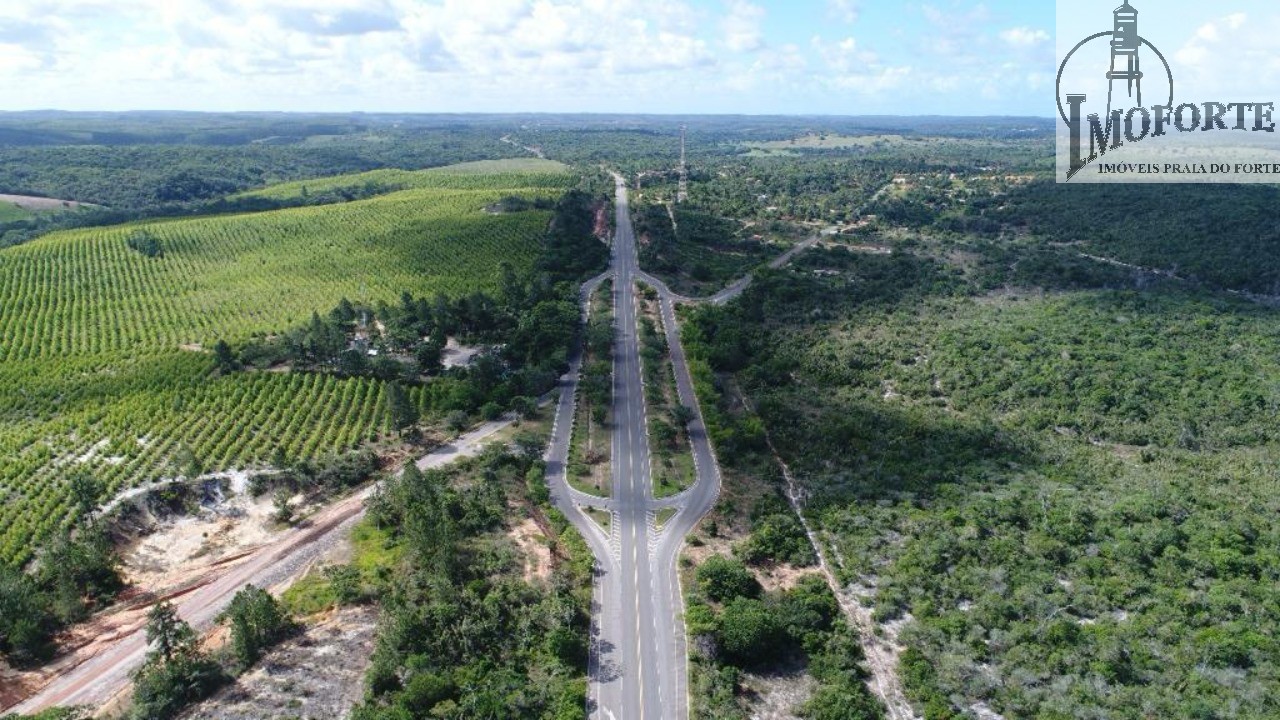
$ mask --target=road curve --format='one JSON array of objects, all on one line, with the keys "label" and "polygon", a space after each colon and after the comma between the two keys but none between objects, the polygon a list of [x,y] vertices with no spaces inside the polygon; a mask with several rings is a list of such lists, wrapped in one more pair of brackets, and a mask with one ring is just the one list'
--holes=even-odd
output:
[{"label": "road curve", "polygon": [[[674,312],[675,295],[640,271],[625,182],[616,176],[616,230],[609,274],[614,280],[615,344],[613,362],[612,496],[606,500],[585,498],[570,488],[565,477],[580,360],[576,352],[569,373],[562,380],[557,417],[547,455],[547,476],[553,499],[586,538],[598,560],[594,595],[588,715],[601,720],[686,720],[689,715],[688,677],[683,598],[677,572],[677,558],[687,533],[713,505],[721,488],[718,464],[708,439],[680,340]],[[647,421],[640,358],[634,284],[639,279],[660,289],[663,321],[675,372],[680,401],[695,411],[689,430],[696,469],[696,483],[676,498],[654,499]],[[609,510],[611,521],[607,532],[587,516],[582,506],[588,504]],[[657,510],[674,507],[677,511],[660,532],[656,525]]]},{"label": "road curve", "polygon": [[[751,283],[754,275],[745,275],[713,295],[705,297],[692,297],[679,294],[671,290],[665,282],[646,272],[638,270],[636,274],[639,279],[655,288],[665,300],[686,304],[694,304],[707,303],[715,305],[723,305],[740,296]],[[836,234],[836,228],[829,228],[821,233],[810,237],[797,244],[769,262],[766,267],[777,269],[786,265],[797,255],[811,248],[824,238]]]}]

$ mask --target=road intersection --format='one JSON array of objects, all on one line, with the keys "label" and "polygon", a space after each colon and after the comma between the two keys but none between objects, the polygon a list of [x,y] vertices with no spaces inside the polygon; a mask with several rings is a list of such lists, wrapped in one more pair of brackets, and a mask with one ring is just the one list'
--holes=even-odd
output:
[{"label": "road intersection", "polygon": [[[554,500],[586,538],[597,557],[589,717],[605,720],[685,720],[688,716],[688,675],[683,600],[677,573],[677,558],[686,536],[718,498],[720,482],[718,464],[707,436],[677,328],[673,304],[684,299],[671,294],[664,284],[640,271],[625,182],[616,178],[616,228],[610,272],[584,287],[584,304],[601,280],[612,277],[615,330],[613,368],[612,497],[598,498],[572,490],[565,476],[580,359],[576,358],[564,380],[554,430],[547,457],[547,474]],[[696,482],[679,496],[659,500],[654,497],[634,290],[637,280],[651,285],[659,292],[666,335],[676,379],[679,402],[695,411],[688,430],[696,466]],[[585,507],[607,510],[611,518],[608,534],[588,516]],[[665,508],[677,512],[659,529],[656,516]]]}]

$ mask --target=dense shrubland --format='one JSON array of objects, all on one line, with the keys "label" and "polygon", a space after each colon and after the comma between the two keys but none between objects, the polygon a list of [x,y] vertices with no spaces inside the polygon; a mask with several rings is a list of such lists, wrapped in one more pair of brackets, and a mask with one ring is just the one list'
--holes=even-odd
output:
[{"label": "dense shrubland", "polygon": [[824,580],[818,575],[805,576],[793,590],[765,593],[749,570],[740,561],[721,556],[711,556],[697,569],[697,582],[686,604],[691,650],[691,681],[695,716],[720,720],[734,720],[748,717],[736,698],[743,671],[771,671],[781,665],[803,664],[818,682],[817,690],[799,709],[801,716],[815,720],[879,720],[884,712],[866,687],[862,651]]},{"label": "dense shrubland", "polygon": [[[585,699],[592,556],[586,546],[546,503],[539,442],[528,442],[512,453],[497,449],[443,471],[419,472],[410,464],[403,476],[390,482],[371,507],[369,521],[398,559],[393,572],[363,578],[382,607],[378,642],[367,678],[367,698],[352,716],[358,720],[491,717],[555,719],[582,718]],[[505,534],[523,516],[534,517],[551,536],[555,568],[549,581],[522,579],[523,562]]]},{"label": "dense shrubland", "polygon": [[[793,273],[766,274],[735,307],[698,310],[687,332],[689,352],[707,363],[700,389],[716,406],[711,432],[735,463],[758,447],[745,430],[760,422],[809,491],[808,512],[842,550],[844,579],[877,578],[877,615],[886,620],[909,614],[903,670],[909,690],[932,718],[959,717],[957,709],[982,699],[1009,717],[1200,717],[1199,710],[1234,702],[1238,717],[1264,717],[1276,691],[1274,634],[1280,623],[1268,595],[1280,571],[1280,537],[1270,531],[1274,397],[1269,378],[1280,369],[1267,351],[1280,329],[1272,311],[1242,302],[1159,285],[1142,292],[1097,290],[1062,296],[1022,293],[972,298],[975,287],[934,261],[909,255],[844,257],[815,252]],[[753,402],[754,414],[732,401],[713,371],[731,374]],[[816,277],[802,268],[821,266],[840,273]]]},{"label": "dense shrubland", "polygon": [[[1124,202],[1100,203],[1100,191],[967,177],[917,176],[864,209],[879,218],[840,241],[891,250],[889,255],[835,248],[805,253],[787,271],[765,271],[734,305],[692,310],[684,333],[710,430],[724,461],[754,473],[767,461],[766,431],[807,491],[807,513],[837,551],[841,579],[873,585],[879,620],[907,618],[901,671],[910,696],[928,720],[957,718],[981,701],[1010,718],[1268,718],[1280,692],[1275,638],[1280,622],[1272,591],[1280,575],[1280,537],[1274,531],[1275,403],[1273,346],[1280,324],[1272,308],[1210,290],[1223,287],[1269,292],[1270,266],[1258,253],[1269,242],[1267,188],[1244,189],[1242,196],[1188,190],[1120,189]],[[1085,253],[1173,272],[1184,280],[1088,258]],[[739,552],[775,532],[763,521]],[[1229,239],[1210,232],[1219,219],[1234,229]]]}]

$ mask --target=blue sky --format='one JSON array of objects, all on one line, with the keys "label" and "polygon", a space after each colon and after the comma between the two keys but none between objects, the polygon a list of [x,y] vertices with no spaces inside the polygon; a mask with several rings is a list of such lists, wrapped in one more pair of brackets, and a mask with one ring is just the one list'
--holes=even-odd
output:
[{"label": "blue sky", "polygon": [[459,112],[586,112],[846,114],[1052,115],[1055,5],[1045,0],[935,0],[931,2],[860,0],[8,0],[0,4],[0,110],[47,108],[120,110],[131,109]]}]

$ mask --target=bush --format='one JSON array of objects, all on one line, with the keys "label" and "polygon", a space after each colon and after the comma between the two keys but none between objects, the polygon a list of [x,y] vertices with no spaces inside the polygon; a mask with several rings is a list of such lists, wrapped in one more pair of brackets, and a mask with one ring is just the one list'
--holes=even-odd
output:
[{"label": "bush", "polygon": [[325,568],[324,574],[330,585],[335,601],[340,605],[349,605],[358,603],[364,600],[364,593],[360,571],[352,565],[336,565]]},{"label": "bush", "polygon": [[725,602],[737,598],[757,598],[762,590],[752,573],[740,561],[723,556],[712,556],[704,562],[697,572],[697,577],[707,597],[717,602]]},{"label": "bush", "polygon": [[147,642],[151,649],[143,665],[134,673],[134,705],[132,716],[136,720],[165,720],[175,715],[188,704],[206,698],[229,680],[221,666],[198,649],[198,638],[190,626],[178,617],[172,605],[161,603],[151,609],[146,627]]},{"label": "bush", "polygon": [[134,686],[134,704],[132,716],[135,720],[165,720],[172,717],[189,704],[206,698],[229,680],[219,664],[207,656],[199,655],[181,658],[150,668],[136,676]]},{"label": "bush", "polygon": [[249,584],[235,596],[222,617],[231,627],[231,648],[240,670],[246,669],[256,663],[264,651],[296,631],[297,626],[274,597],[265,591]]},{"label": "bush", "polygon": [[742,545],[740,554],[746,562],[753,564],[784,563],[799,567],[807,567],[816,563],[816,556],[802,525],[793,513],[779,513],[770,515],[756,522],[752,534]]},{"label": "bush", "polygon": [[720,617],[717,637],[720,649],[728,661],[740,667],[749,668],[763,666],[777,659],[789,645],[786,629],[776,611],[764,602],[753,598],[738,597],[727,604]]}]

